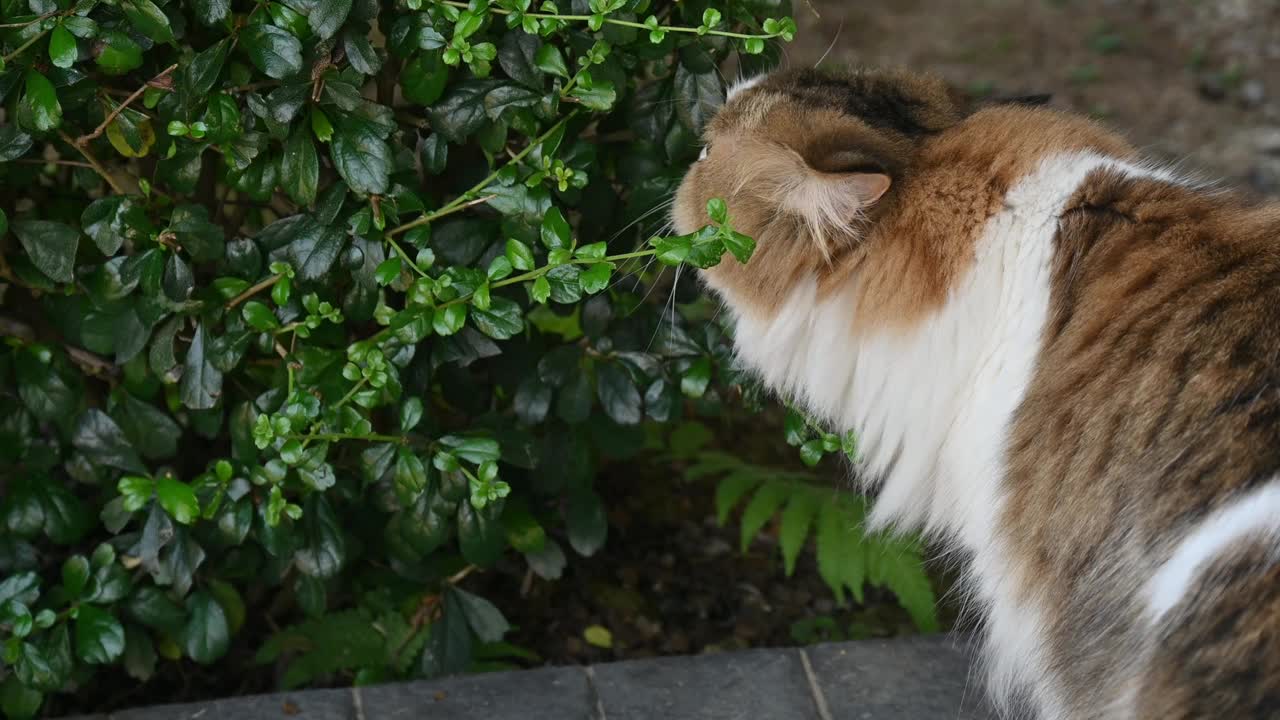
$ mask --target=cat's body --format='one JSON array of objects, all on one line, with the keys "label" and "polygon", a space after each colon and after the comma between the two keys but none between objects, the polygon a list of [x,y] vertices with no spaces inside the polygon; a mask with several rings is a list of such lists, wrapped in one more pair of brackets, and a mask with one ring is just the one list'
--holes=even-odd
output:
[{"label": "cat's body", "polygon": [[707,199],[724,198],[735,230],[757,237],[758,251],[745,267],[727,261],[704,275],[735,315],[737,352],[769,385],[863,442],[863,475],[878,488],[875,522],[928,529],[970,556],[971,591],[985,619],[989,684],[996,700],[1045,718],[1280,718],[1280,206],[1258,206],[1145,165],[1127,143],[1088,120],[1044,109],[998,105],[971,114],[937,81],[899,73],[863,73],[837,78],[804,71],[776,74],[737,88],[708,130],[708,155],[689,172],[677,198],[675,220],[682,233],[700,227]]}]

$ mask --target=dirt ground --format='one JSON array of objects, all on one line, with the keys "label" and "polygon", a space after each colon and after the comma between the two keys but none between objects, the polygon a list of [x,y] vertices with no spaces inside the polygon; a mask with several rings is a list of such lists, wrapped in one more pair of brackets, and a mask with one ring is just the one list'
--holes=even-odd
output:
[{"label": "dirt ground", "polygon": [[787,53],[791,65],[812,65],[826,54],[823,64],[892,64],[936,72],[956,84],[979,93],[1050,92],[1057,106],[1093,114],[1120,130],[1154,156],[1255,191],[1280,193],[1280,4],[1273,0],[890,0],[795,0],[795,16],[800,31]]}]

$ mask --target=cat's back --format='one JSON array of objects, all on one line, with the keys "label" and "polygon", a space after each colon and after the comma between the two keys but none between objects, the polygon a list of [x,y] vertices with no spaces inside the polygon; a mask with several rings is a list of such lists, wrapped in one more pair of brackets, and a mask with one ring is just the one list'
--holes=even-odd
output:
[{"label": "cat's back", "polygon": [[[1141,718],[1280,717],[1280,367],[1280,205],[1255,201],[1126,160],[1099,163],[1085,175],[1058,218],[1050,282],[1051,297],[1040,360],[1011,436],[1007,526],[1031,580],[1046,604],[1050,656],[1066,681],[1065,694],[1089,708],[1089,698],[1123,698]],[[1131,657],[1130,672],[1117,672],[1116,657]]]}]

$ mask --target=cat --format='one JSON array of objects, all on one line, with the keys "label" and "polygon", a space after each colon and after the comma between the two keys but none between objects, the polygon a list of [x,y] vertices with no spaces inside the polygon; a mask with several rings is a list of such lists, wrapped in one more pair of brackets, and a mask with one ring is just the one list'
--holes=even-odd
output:
[{"label": "cat", "polygon": [[773,390],[799,403],[838,430],[858,432],[863,447],[859,473],[877,493],[871,525],[921,529],[968,557],[967,586],[982,616],[988,692],[1002,714],[1057,719],[1280,718],[1280,209],[1183,176],[1147,161],[1123,137],[1082,116],[1019,101],[972,107],[963,94],[935,77],[891,68],[834,72],[781,70],[735,85],[706,128],[704,150],[678,187],[672,215],[678,233],[703,227],[709,198],[726,200],[731,227],[758,240],[756,254],[745,266],[729,259],[700,274],[734,317],[735,353]]}]

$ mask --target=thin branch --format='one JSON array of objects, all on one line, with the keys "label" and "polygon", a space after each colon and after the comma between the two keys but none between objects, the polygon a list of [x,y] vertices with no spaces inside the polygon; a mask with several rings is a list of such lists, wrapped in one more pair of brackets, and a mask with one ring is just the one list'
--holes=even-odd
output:
[{"label": "thin branch", "polygon": [[20,28],[27,27],[57,14],[58,10],[54,10],[43,14],[31,20],[20,22],[0,24],[0,28]]},{"label": "thin branch", "polygon": [[112,189],[115,194],[122,195],[128,194],[119,184],[117,180],[103,167],[93,155],[87,146],[79,146],[65,131],[59,130],[59,135],[63,141],[75,148],[83,155],[90,165],[108,184]]},{"label": "thin branch", "polygon": [[84,147],[91,141],[101,135],[115,118],[122,112],[134,101],[144,93],[148,87],[152,87],[159,81],[164,78],[178,68],[178,64],[173,64],[142,85],[112,111],[94,131],[77,139],[76,144],[80,147]]},{"label": "thin branch", "polygon": [[32,37],[12,52],[0,59],[0,64],[7,64],[13,59],[19,55],[32,45],[37,42],[48,34],[51,30],[44,30]]},{"label": "thin branch", "polygon": [[86,162],[58,159],[20,158],[13,161],[21,164],[44,165],[49,164],[94,169],[92,165]]},{"label": "thin branch", "polygon": [[252,286],[230,300],[225,307],[231,309],[263,290],[272,287],[282,279],[283,275],[274,275]]}]

